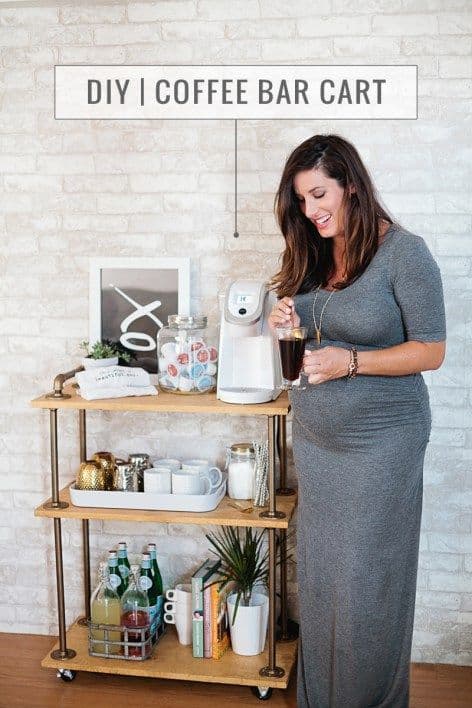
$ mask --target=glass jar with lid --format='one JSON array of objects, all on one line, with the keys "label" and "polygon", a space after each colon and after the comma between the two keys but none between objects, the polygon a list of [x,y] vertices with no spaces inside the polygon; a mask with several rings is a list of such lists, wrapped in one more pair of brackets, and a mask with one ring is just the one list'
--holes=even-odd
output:
[{"label": "glass jar with lid", "polygon": [[207,317],[199,315],[190,316],[172,315],[168,317],[168,325],[159,331],[158,340],[158,381],[161,388],[165,391],[180,394],[198,394],[212,392],[216,387],[217,365],[218,355],[216,347],[209,341],[207,333]]},{"label": "glass jar with lid", "polygon": [[252,443],[239,443],[231,445],[227,450],[227,459],[226,468],[228,475],[228,496],[234,499],[248,500],[254,498],[255,490],[255,451]]}]

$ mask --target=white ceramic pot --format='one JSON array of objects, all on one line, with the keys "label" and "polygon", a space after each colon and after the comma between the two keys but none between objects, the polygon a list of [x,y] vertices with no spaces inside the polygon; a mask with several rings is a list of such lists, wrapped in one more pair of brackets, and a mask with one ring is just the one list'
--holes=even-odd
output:
[{"label": "white ceramic pot", "polygon": [[89,357],[84,357],[82,360],[82,364],[85,369],[113,366],[118,365],[118,356],[114,357],[98,359],[94,359]]},{"label": "white ceramic pot", "polygon": [[231,637],[232,648],[235,653],[240,655],[251,656],[259,654],[263,652],[265,646],[268,624],[269,604],[269,600],[268,596],[261,594],[253,593],[251,598],[249,607],[245,607],[240,603],[237,610],[235,620],[233,625],[233,619],[237,597],[236,593],[230,595],[227,600],[228,617]]}]

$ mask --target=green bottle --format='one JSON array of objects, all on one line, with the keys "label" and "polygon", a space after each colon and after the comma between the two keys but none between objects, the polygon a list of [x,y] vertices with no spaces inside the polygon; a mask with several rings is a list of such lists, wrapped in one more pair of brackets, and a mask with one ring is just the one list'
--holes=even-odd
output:
[{"label": "green bottle", "polygon": [[130,564],[128,559],[127,550],[127,546],[126,542],[120,542],[118,545],[118,567],[119,573],[121,577],[122,583],[122,587],[121,593],[122,595],[127,588],[129,583],[130,568]]},{"label": "green bottle", "polygon": [[157,555],[156,544],[150,542],[147,547],[151,560],[151,568],[158,598],[157,603],[157,624],[159,625],[163,623],[163,608],[164,602],[162,577],[160,571],[157,560]]},{"label": "green bottle", "polygon": [[152,573],[151,566],[151,559],[149,553],[145,552],[142,556],[140,575],[138,582],[139,589],[147,594],[149,605],[149,610],[151,629],[151,635],[154,640],[157,630],[157,626],[158,594],[156,588],[155,580]]},{"label": "green bottle", "polygon": [[118,567],[118,558],[116,550],[110,550],[108,553],[108,562],[109,582],[110,584],[120,597],[121,597],[124,591],[123,583]]}]

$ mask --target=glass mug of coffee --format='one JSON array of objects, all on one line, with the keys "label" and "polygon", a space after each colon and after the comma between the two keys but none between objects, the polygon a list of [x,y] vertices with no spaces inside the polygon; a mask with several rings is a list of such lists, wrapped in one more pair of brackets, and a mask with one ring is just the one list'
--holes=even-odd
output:
[{"label": "glass mug of coffee", "polygon": [[288,326],[276,328],[283,380],[281,388],[284,390],[302,390],[307,387],[301,380],[301,372],[307,339],[307,327],[294,327]]}]

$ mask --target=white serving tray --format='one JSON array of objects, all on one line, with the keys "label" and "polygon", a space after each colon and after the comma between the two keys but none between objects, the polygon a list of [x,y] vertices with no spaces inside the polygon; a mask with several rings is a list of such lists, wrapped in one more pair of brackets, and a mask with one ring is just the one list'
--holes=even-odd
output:
[{"label": "white serving tray", "polygon": [[145,492],[98,491],[94,490],[77,490],[74,483],[70,485],[70,496],[72,503],[76,506],[91,507],[160,510],[204,512],[214,510],[218,505],[226,493],[226,480],[224,480],[214,493],[199,495],[164,494]]}]

